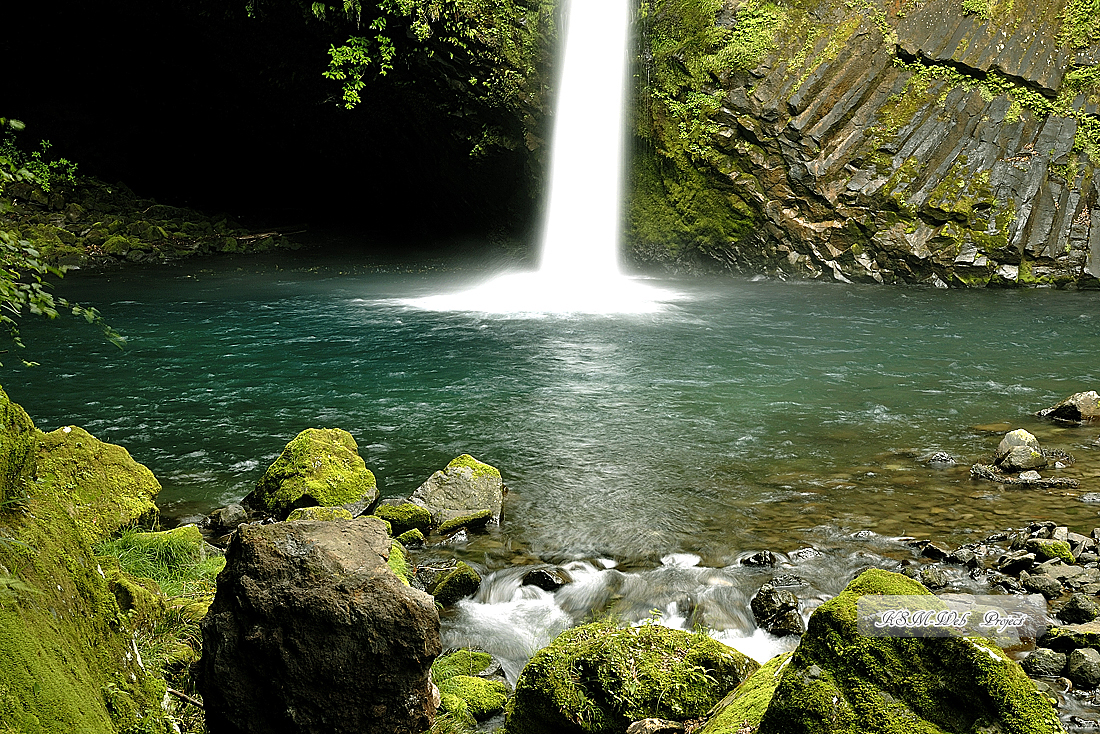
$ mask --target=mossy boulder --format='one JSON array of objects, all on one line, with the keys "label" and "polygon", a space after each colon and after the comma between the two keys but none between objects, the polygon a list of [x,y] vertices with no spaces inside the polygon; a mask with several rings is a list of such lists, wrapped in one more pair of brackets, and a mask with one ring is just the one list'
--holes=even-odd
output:
[{"label": "mossy boulder", "polygon": [[477,572],[464,562],[459,561],[454,569],[445,575],[431,588],[431,592],[438,603],[445,607],[452,605],[461,599],[476,593],[480,586],[481,578]]},{"label": "mossy boulder", "polygon": [[348,520],[353,519],[351,512],[343,507],[329,507],[316,506],[312,507],[298,508],[288,514],[287,521],[303,520],[318,521],[327,521]]},{"label": "mossy boulder", "polygon": [[450,461],[446,468],[433,474],[412,494],[411,501],[428,509],[431,513],[435,524],[439,525],[455,517],[489,509],[492,518],[499,518],[503,507],[504,488],[501,475],[498,469],[482,462],[466,453]]},{"label": "mossy boulder", "polygon": [[700,734],[742,734],[747,731],[754,732],[759,725],[775,691],[785,666],[789,663],[792,653],[785,653],[773,658],[751,675],[717,704]]},{"label": "mossy boulder", "polygon": [[421,546],[425,543],[426,539],[423,533],[417,528],[413,528],[397,536],[396,540],[406,547],[415,546]]},{"label": "mossy boulder", "polygon": [[432,514],[425,508],[409,501],[395,502],[387,500],[381,502],[374,509],[372,514],[389,522],[394,534],[400,535],[412,529],[419,529],[425,536],[429,533],[432,526]]},{"label": "mossy boulder", "polygon": [[1076,562],[1069,545],[1066,541],[1040,538],[1030,538],[1025,542],[1025,547],[1028,552],[1034,553],[1040,561],[1045,561],[1058,558],[1068,565],[1072,565]]},{"label": "mossy boulder", "polygon": [[1054,708],[1016,662],[1012,661],[990,640],[971,637],[868,637],[857,631],[857,601],[863,595],[931,595],[921,584],[904,576],[873,568],[860,575],[837,596],[813,611],[807,631],[785,669],[759,725],[758,734],[784,734],[790,732],[821,732],[850,734],[908,732],[926,733],[996,731],[1017,734],[1054,734],[1062,730]]},{"label": "mossy boulder", "polygon": [[442,697],[453,696],[463,701],[467,712],[477,720],[483,720],[503,711],[508,697],[508,686],[504,681],[487,679],[465,675],[456,675],[436,683]]},{"label": "mossy boulder", "polygon": [[311,506],[343,506],[354,514],[359,514],[378,498],[377,481],[358,453],[356,443],[349,433],[340,429],[306,429],[289,442],[281,454],[260,479],[254,491],[244,499],[243,504],[258,511],[269,513],[279,518],[285,518],[293,509]]},{"label": "mossy boulder", "polygon": [[440,535],[450,535],[465,529],[480,529],[485,527],[492,518],[491,510],[484,510],[462,514],[458,514],[445,521],[439,526],[437,530]]},{"label": "mossy boulder", "polygon": [[113,534],[121,528],[132,525],[152,526],[158,517],[155,500],[162,487],[150,470],[133,459],[125,448],[100,441],[83,429],[75,426],[67,426],[38,436],[36,477],[39,491],[53,496],[69,513],[76,523],[85,542],[90,544]]},{"label": "mossy boulder", "polygon": [[682,721],[702,716],[759,667],[752,659],[702,633],[691,633],[651,624],[621,629],[606,621],[581,626],[562,633],[550,645],[536,653],[523,670],[507,708],[506,731],[511,734],[621,733],[634,720],[653,717]]},{"label": "mossy boulder", "polygon": [[10,504],[25,496],[27,489],[27,483],[33,476],[35,468],[37,434],[33,423],[21,406],[10,401],[5,392],[0,388],[0,513]]}]

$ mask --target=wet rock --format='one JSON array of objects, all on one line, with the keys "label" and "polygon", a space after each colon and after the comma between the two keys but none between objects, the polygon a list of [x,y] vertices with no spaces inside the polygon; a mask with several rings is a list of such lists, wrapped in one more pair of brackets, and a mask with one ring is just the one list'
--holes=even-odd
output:
[{"label": "wet rock", "polygon": [[1047,647],[1060,652],[1069,652],[1075,649],[1089,647],[1100,650],[1100,622],[1095,621],[1079,624],[1067,624],[1060,627],[1052,626],[1036,641],[1040,646]]},{"label": "wet rock", "polygon": [[949,454],[945,452],[935,452],[924,461],[931,466],[936,467],[944,467],[953,466],[957,464],[956,460]]},{"label": "wet rock", "polygon": [[808,582],[800,576],[793,574],[783,574],[772,578],[769,582],[771,585],[778,588],[783,587],[800,587],[808,585]]},{"label": "wet rock", "polygon": [[945,559],[947,562],[965,566],[971,569],[975,569],[981,566],[981,556],[973,550],[966,548],[960,548],[951,552]]},{"label": "wet rock", "polygon": [[[1047,460],[1042,451],[1028,446],[1015,446],[999,461],[998,465],[1001,470],[1007,472],[1022,472],[1047,466]],[[1025,478],[1021,477],[1022,480],[1030,482],[1041,478],[1034,472],[1034,477]]]},{"label": "wet rock", "polygon": [[[928,591],[907,577],[874,568],[861,574],[838,595],[815,610],[797,652],[778,673],[779,681],[756,730],[758,734],[798,731],[841,731],[841,727],[822,727],[823,714],[827,721],[843,722],[843,731],[917,731],[958,728],[957,722],[980,722],[991,730],[1010,729],[1025,716],[1031,732],[1053,734],[1062,730],[1053,705],[1038,692],[1021,667],[990,642],[968,637],[922,638],[872,637],[860,634],[857,624],[857,600],[864,595],[928,595]],[[866,706],[867,701],[891,701],[889,706]],[[919,681],[919,685],[898,685],[900,680]],[[938,702],[933,707],[925,704],[929,698]]]},{"label": "wet rock", "polygon": [[1069,653],[1065,670],[1066,676],[1073,682],[1076,687],[1090,690],[1096,688],[1100,681],[1100,652],[1090,648],[1081,648]]},{"label": "wet rock", "polygon": [[631,723],[626,730],[626,734],[682,734],[685,730],[684,724],[680,722],[664,719],[648,718]]},{"label": "wet rock", "polygon": [[948,555],[948,550],[940,545],[930,542],[921,549],[921,556],[936,561],[942,561],[946,559]]},{"label": "wet rock", "polygon": [[1021,575],[1021,583],[1024,589],[1030,592],[1042,594],[1046,599],[1053,599],[1062,595],[1063,591],[1062,585],[1055,579],[1042,574],[1030,575],[1025,573]]},{"label": "wet rock", "polygon": [[1041,475],[1036,471],[1031,470],[1027,471],[1020,472],[1019,479],[1022,481],[1031,483],[1036,482],[1042,479]]},{"label": "wet rock", "polygon": [[526,572],[522,578],[521,585],[528,586],[535,586],[545,591],[552,592],[556,591],[563,586],[572,580],[565,571],[555,568],[540,568]]},{"label": "wet rock", "polygon": [[451,461],[444,470],[437,471],[412,494],[411,501],[428,509],[437,525],[456,517],[488,510],[493,519],[499,519],[503,506],[504,487],[499,470],[472,457],[464,454]]},{"label": "wet rock", "polygon": [[446,513],[452,516],[440,524],[436,531],[441,535],[451,535],[463,530],[482,530],[494,518],[490,509],[464,513]]},{"label": "wet rock", "polygon": [[256,487],[241,503],[248,509],[268,513],[279,519],[285,518],[294,508],[313,506],[342,506],[354,515],[360,514],[378,498],[377,480],[359,455],[355,441],[349,433],[340,429],[306,429],[289,442],[281,454],[260,479]]},{"label": "wet rock", "polygon": [[505,729],[518,732],[578,732],[576,722],[581,715],[598,726],[589,726],[589,731],[623,732],[631,722],[646,718],[683,720],[701,717],[759,666],[747,656],[711,638],[652,624],[619,629],[607,621],[568,629],[530,659],[519,678],[509,709]]},{"label": "wet rock", "polygon": [[1100,395],[1095,391],[1087,391],[1073,394],[1055,405],[1039,411],[1034,415],[1054,420],[1073,423],[1091,422],[1100,420]]},{"label": "wet rock", "polygon": [[750,554],[740,560],[741,565],[753,567],[773,567],[778,565],[779,559],[773,552],[766,550]]},{"label": "wet rock", "polygon": [[209,732],[390,734],[399,731],[419,732],[430,727],[434,712],[429,667],[440,652],[439,623],[433,598],[402,583],[387,564],[392,542],[379,519],[363,518],[347,521],[242,525],[231,541],[213,605],[202,623],[203,656],[199,663],[199,686],[203,695]]},{"label": "wet rock", "polygon": [[1060,675],[1065,667],[1067,660],[1067,655],[1047,648],[1038,647],[1026,657],[1021,664],[1029,676],[1054,678]]},{"label": "wet rock", "polygon": [[248,514],[242,505],[234,503],[222,508],[217,509],[211,512],[207,519],[207,525],[213,532],[220,535],[234,530],[240,525],[248,522]]},{"label": "wet rock", "polygon": [[801,635],[805,630],[805,625],[799,611],[799,603],[797,597],[790,591],[780,590],[769,584],[764,584],[749,603],[758,626],[778,636]]},{"label": "wet rock", "polygon": [[935,566],[929,566],[921,569],[917,577],[921,584],[930,589],[936,590],[946,588],[950,582],[949,578],[946,573],[942,569]]},{"label": "wet rock", "polygon": [[1080,624],[1094,621],[1100,614],[1100,609],[1095,600],[1082,593],[1074,593],[1069,600],[1056,614],[1059,619],[1069,624]]},{"label": "wet rock", "polygon": [[999,444],[995,453],[996,460],[998,463],[1008,456],[1013,449],[1023,447],[1028,448],[1041,453],[1041,447],[1037,438],[1032,434],[1024,429],[1017,429],[1007,432]]},{"label": "wet rock", "polygon": [[438,603],[445,607],[450,606],[461,599],[472,595],[477,592],[481,582],[481,578],[479,574],[464,562],[459,561],[452,570],[440,577],[430,588],[430,592]]},{"label": "wet rock", "polygon": [[422,532],[417,528],[413,528],[396,536],[396,540],[406,547],[419,547],[424,545],[426,539]]}]

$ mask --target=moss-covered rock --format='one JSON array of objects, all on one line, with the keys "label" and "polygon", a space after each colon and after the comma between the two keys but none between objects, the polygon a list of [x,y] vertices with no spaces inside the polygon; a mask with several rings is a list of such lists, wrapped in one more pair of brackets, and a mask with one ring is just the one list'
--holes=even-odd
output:
[{"label": "moss-covered rock", "polygon": [[790,660],[792,653],[785,653],[773,658],[751,675],[729,694],[717,705],[700,734],[743,734],[747,731],[754,732],[759,725],[777,687],[783,670]]},{"label": "moss-covered rock", "polygon": [[154,500],[162,488],[151,471],[133,459],[125,448],[100,441],[83,429],[75,426],[67,426],[38,436],[36,481],[40,484],[39,491],[51,494],[69,513],[79,527],[84,541],[91,544],[116,532],[123,527],[131,525],[152,526],[158,516]]},{"label": "moss-covered rock", "polygon": [[459,649],[449,654],[441,656],[434,661],[431,667],[433,680],[437,684],[448,678],[458,675],[475,676],[487,670],[492,663],[492,656],[488,653],[465,649]]},{"label": "moss-covered rock", "polygon": [[476,571],[465,563],[460,561],[455,568],[444,576],[434,586],[431,591],[437,602],[445,607],[452,605],[461,599],[476,593],[481,584],[481,577]]},{"label": "moss-covered rock", "polygon": [[[59,472],[56,461],[43,482],[29,485],[22,512],[0,514],[0,591],[0,730],[25,734],[142,732],[152,734],[170,732],[161,704],[165,691],[163,681],[153,676],[135,656],[130,616],[121,611],[102,565],[89,545],[89,527],[101,527],[87,518],[101,510],[110,516],[111,505],[93,492],[89,507],[78,504],[82,492],[73,489],[61,492],[52,484]],[[0,445],[0,466],[26,466],[28,446],[23,414],[10,405],[4,407],[18,415],[21,440]],[[70,468],[79,467],[76,478],[95,477],[109,470],[119,454],[105,449],[106,467],[74,462]]]},{"label": "moss-covered rock", "polygon": [[317,506],[294,509],[287,517],[287,521],[303,520],[318,521],[327,521],[348,520],[353,519],[352,513],[348,510],[342,507],[328,507]]},{"label": "moss-covered rock", "polygon": [[409,570],[407,558],[407,552],[400,542],[396,540],[391,540],[391,549],[387,561],[389,567],[407,587],[410,585],[409,578]]},{"label": "moss-covered rock", "polygon": [[484,528],[492,518],[492,511],[487,509],[475,512],[458,514],[445,521],[438,527],[437,532],[441,535],[449,535],[464,529],[473,529]]},{"label": "moss-covered rock", "polygon": [[466,675],[456,675],[436,683],[442,696],[454,696],[464,701],[468,712],[477,720],[483,720],[503,711],[508,697],[508,688],[505,682],[498,680],[492,680]]},{"label": "moss-covered rock", "polygon": [[406,547],[413,546],[419,546],[424,544],[426,539],[423,533],[417,528],[413,528],[397,536],[396,540]]},{"label": "moss-covered rock", "polygon": [[422,506],[409,502],[403,502],[399,504],[394,504],[383,501],[373,510],[373,514],[389,522],[394,534],[400,535],[412,529],[419,529],[425,536],[429,533],[432,526],[432,517],[430,512]]},{"label": "moss-covered rock", "polygon": [[630,722],[643,718],[656,717],[681,721],[702,716],[758,667],[750,658],[701,633],[694,634],[650,624],[622,629],[609,622],[599,622],[568,630],[531,658],[517,682],[515,694],[507,706],[506,732],[514,734],[623,732]]},{"label": "moss-covered rock", "polygon": [[874,732],[966,732],[989,731],[1046,734],[1062,731],[1055,710],[1020,667],[989,640],[967,637],[926,638],[914,637],[866,637],[857,632],[857,600],[864,595],[931,595],[923,586],[905,576],[875,569],[863,573],[840,594],[821,606],[812,614],[807,632],[785,668],[758,729],[758,734],[778,734],[790,732],[820,732],[855,734]]},{"label": "moss-covered rock", "polygon": [[457,516],[488,510],[493,518],[498,518],[502,512],[504,488],[499,470],[464,453],[452,460],[443,470],[435,472],[419,487],[412,494],[413,501],[427,508],[431,513],[435,524],[440,524]]},{"label": "moss-covered rock", "polygon": [[37,434],[33,423],[21,406],[10,401],[5,392],[0,388],[0,514],[6,507],[24,497],[27,490],[27,481],[33,477],[35,467]]},{"label": "moss-covered rock", "polygon": [[289,442],[281,454],[260,479],[255,489],[242,501],[246,506],[284,518],[295,508],[311,506],[343,506],[352,511],[362,511],[377,499],[378,491],[375,477],[358,454],[356,442],[349,433],[340,429],[306,429]]},{"label": "moss-covered rock", "polygon": [[1060,540],[1037,538],[1029,538],[1026,542],[1025,546],[1028,551],[1034,553],[1040,561],[1044,561],[1058,558],[1067,564],[1072,565],[1076,562],[1068,543]]}]

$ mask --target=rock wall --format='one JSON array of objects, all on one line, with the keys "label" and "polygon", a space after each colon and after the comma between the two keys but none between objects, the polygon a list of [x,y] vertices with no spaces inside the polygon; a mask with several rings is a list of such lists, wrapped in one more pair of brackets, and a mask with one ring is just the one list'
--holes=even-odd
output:
[{"label": "rock wall", "polygon": [[944,287],[1036,285],[1096,288],[1100,274],[1100,212],[1095,178],[1098,144],[1095,21],[1072,0],[1019,3],[943,0],[834,2],[826,0],[793,6],[746,0],[654,0],[639,16],[635,155],[628,208],[628,244],[635,260],[681,269],[727,269],[735,272],[885,283],[914,282]]}]

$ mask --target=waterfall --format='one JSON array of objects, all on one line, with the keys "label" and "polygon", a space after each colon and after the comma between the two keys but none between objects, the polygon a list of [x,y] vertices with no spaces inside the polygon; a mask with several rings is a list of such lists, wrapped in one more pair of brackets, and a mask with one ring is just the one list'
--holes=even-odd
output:
[{"label": "waterfall", "polygon": [[548,207],[543,237],[540,272],[552,277],[582,277],[589,279],[617,276],[620,214],[624,94],[629,0],[573,0],[569,5],[567,34],[554,121]]},{"label": "waterfall", "polygon": [[622,193],[621,188],[627,56],[630,0],[570,0],[559,87],[555,108],[548,196],[539,271],[505,274],[467,291],[406,300],[406,304],[427,310],[470,311],[507,314],[644,313],[659,311],[676,295],[621,274],[618,261]]}]

